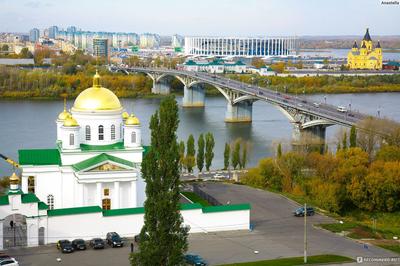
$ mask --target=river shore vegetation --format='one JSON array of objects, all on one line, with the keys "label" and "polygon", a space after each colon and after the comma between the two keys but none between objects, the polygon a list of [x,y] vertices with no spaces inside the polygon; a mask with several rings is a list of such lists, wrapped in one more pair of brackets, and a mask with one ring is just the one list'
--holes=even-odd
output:
[{"label": "river shore vegetation", "polygon": [[262,87],[268,87],[271,89],[281,92],[296,94],[315,94],[322,93],[326,94],[343,93],[361,93],[384,92],[400,92],[400,74],[390,75],[358,76],[322,76],[298,77],[290,76],[286,77],[276,76],[260,76],[256,74],[229,74],[229,78],[237,80]]},{"label": "river shore vegetation", "polygon": [[[115,92],[118,97],[151,97],[152,80],[148,76],[141,74],[126,75],[121,73],[111,73],[104,67],[100,67],[105,63],[104,59],[95,58],[79,50],[72,54],[56,54],[49,50],[43,49],[31,54],[27,49],[19,55],[8,55],[8,57],[29,58],[34,58],[35,68],[28,68],[0,66],[0,98],[14,98],[47,99],[58,98],[61,93],[67,92],[69,98],[74,98],[83,90],[91,86],[93,75],[97,68],[102,76],[102,84]],[[331,93],[393,92],[400,91],[400,75],[364,76],[343,76],[337,77],[329,76],[307,77],[264,77],[252,74],[233,74],[228,77],[260,86],[267,86],[278,91],[296,94]],[[137,56],[131,56],[123,62],[130,66],[148,66],[173,68],[184,61],[184,58],[176,58],[162,57],[142,59]],[[177,79],[171,77],[169,81],[171,85],[171,93],[176,94],[183,94],[183,84]],[[219,91],[209,85],[203,84],[207,95],[220,95]],[[51,58],[53,65],[44,65],[44,58]],[[273,67],[278,69],[285,66],[275,65]]]},{"label": "river shore vegetation", "polygon": [[[370,238],[388,241],[400,236],[400,176],[400,126],[394,122],[378,120],[370,118],[358,125],[364,129],[356,131],[355,128],[343,135],[334,151],[316,152],[280,152],[277,148],[277,157],[261,159],[257,166],[251,169],[239,180],[243,184],[280,193],[302,204],[306,203],[317,207],[322,211],[335,217],[345,222],[320,226],[326,229],[337,233],[346,231],[349,237],[358,238]],[[398,242],[389,244],[398,246]]]}]

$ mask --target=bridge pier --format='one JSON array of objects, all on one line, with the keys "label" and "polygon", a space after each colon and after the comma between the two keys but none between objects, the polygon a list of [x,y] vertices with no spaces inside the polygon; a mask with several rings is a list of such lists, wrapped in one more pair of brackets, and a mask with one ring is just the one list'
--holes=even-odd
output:
[{"label": "bridge pier", "polygon": [[323,152],[325,148],[326,125],[317,125],[303,129],[299,123],[294,123],[292,135],[292,146],[294,150],[301,151],[316,151]]},{"label": "bridge pier", "polygon": [[158,81],[153,80],[153,86],[151,90],[152,93],[155,94],[164,94],[162,95],[170,94],[170,88],[169,84],[165,81],[162,80]]},{"label": "bridge pier", "polygon": [[184,96],[182,100],[182,106],[185,107],[204,107],[205,105],[205,90],[202,84],[195,84],[189,87],[185,85],[184,88]]},{"label": "bridge pier", "polygon": [[252,120],[252,109],[253,101],[249,100],[245,100],[234,104],[229,101],[228,101],[227,105],[227,109],[225,115],[225,122],[232,123],[251,122]]}]

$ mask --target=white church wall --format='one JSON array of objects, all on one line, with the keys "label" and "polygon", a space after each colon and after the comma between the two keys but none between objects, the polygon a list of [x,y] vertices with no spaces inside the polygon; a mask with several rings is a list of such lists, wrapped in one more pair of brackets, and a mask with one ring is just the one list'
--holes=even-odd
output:
[{"label": "white church wall", "polygon": [[[105,238],[107,232],[117,232],[124,237],[132,237],[140,233],[141,228],[144,222],[144,213],[112,216],[103,216],[101,212],[96,213],[56,216],[52,216],[48,217],[48,243],[54,243],[60,239],[67,239],[72,240],[78,238],[89,240],[95,237]],[[211,213],[203,213],[201,208],[200,209],[186,210],[181,211],[184,220],[184,224],[190,226],[190,233],[198,233],[235,230],[249,230],[250,220],[250,210],[245,210],[227,211]]]}]

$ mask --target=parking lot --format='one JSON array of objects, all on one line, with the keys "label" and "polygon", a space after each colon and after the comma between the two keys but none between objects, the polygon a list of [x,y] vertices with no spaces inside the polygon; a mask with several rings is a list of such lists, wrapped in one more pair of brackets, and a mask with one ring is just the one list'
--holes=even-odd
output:
[{"label": "parking lot", "polygon": [[[210,265],[287,257],[303,256],[303,219],[299,217],[293,217],[292,211],[298,206],[293,202],[276,194],[243,186],[209,182],[201,186],[201,188],[223,203],[240,203],[247,202],[251,204],[251,222],[254,227],[254,231],[237,231],[213,233],[190,234],[189,239],[189,251],[199,254],[208,261]],[[127,240],[128,244],[121,248],[112,248],[108,246],[103,250],[93,250],[77,251],[71,254],[62,254],[56,249],[55,245],[12,250],[8,254],[15,256],[23,265],[130,265],[128,260],[131,240]],[[335,222],[331,218],[317,214],[308,218],[308,255],[327,254],[336,254],[355,258],[359,256],[370,257],[398,257],[398,255],[377,247],[371,246],[367,249],[360,243],[326,231],[314,228],[312,224],[328,222]],[[61,258],[61,262],[57,262],[56,258]]]}]

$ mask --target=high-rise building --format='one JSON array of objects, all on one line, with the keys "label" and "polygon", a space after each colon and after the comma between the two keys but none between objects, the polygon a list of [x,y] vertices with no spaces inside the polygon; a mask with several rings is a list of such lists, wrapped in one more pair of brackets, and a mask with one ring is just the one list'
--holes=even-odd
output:
[{"label": "high-rise building", "polygon": [[56,26],[51,26],[51,28],[50,26],[48,30],[49,32],[48,37],[52,39],[55,39],[58,33],[58,27]]},{"label": "high-rise building", "polygon": [[40,36],[40,32],[39,29],[35,28],[34,28],[30,30],[29,37],[29,41],[33,42],[37,42],[38,41]]},{"label": "high-rise building", "polygon": [[140,47],[143,48],[155,48],[159,46],[160,44],[160,38],[158,35],[149,33],[145,33],[140,35]]},{"label": "high-rise building", "polygon": [[104,57],[108,59],[109,55],[110,55],[109,51],[110,47],[109,44],[109,40],[105,38],[93,38],[93,55],[97,57]]},{"label": "high-rise building", "polygon": [[172,36],[172,47],[176,48],[181,47],[183,47],[184,39],[182,36],[176,34]]},{"label": "high-rise building", "polygon": [[67,28],[67,32],[69,33],[73,33],[72,34],[76,32],[77,30],[78,29],[74,26],[70,26]]}]

